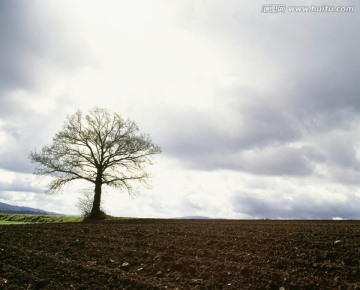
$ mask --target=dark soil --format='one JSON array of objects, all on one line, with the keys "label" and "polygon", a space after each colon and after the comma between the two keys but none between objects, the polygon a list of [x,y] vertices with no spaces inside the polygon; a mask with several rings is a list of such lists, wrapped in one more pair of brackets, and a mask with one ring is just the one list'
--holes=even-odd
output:
[{"label": "dark soil", "polygon": [[125,221],[94,223],[7,225],[0,226],[0,289],[177,289],[360,289],[360,221],[274,221],[154,220],[125,220]]}]

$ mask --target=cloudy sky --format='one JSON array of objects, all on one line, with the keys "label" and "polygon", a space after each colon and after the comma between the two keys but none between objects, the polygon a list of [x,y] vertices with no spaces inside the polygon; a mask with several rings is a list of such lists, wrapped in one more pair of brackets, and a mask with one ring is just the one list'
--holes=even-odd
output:
[{"label": "cloudy sky", "polygon": [[104,1],[0,0],[0,202],[72,214],[80,213],[75,203],[89,189],[87,184],[71,184],[59,195],[44,194],[46,182],[33,177],[34,166],[28,158],[30,152],[50,143],[55,133],[60,130],[68,114],[98,106],[107,108],[135,121],[163,150],[152,169],[152,188],[139,187],[137,198],[131,198],[125,193],[105,188],[104,207],[109,214],[120,216],[154,217],[203,216],[230,218],[281,218],[328,219],[337,218],[360,219],[360,1],[315,1],[318,8],[327,5],[352,7],[353,12],[290,12],[291,5],[312,5],[314,1],[287,0],[285,12],[278,13],[263,13],[270,1],[213,0],[205,1],[184,0]]}]

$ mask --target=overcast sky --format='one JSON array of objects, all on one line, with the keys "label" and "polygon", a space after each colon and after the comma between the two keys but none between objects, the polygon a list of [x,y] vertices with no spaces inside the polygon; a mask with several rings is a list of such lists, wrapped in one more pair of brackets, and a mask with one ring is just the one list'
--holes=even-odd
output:
[{"label": "overcast sky", "polygon": [[163,150],[152,169],[152,188],[139,187],[137,198],[129,198],[126,192],[104,189],[104,208],[109,214],[121,216],[156,217],[203,216],[229,218],[249,218],[360,219],[360,1],[315,1],[318,9],[325,5],[353,7],[353,12],[290,12],[291,5],[314,5],[313,1],[287,0],[285,12],[263,13],[270,1],[197,1],[191,0],[95,1],[0,0],[0,202],[71,214],[79,213],[76,203],[86,190],[93,190],[85,184],[71,184],[60,195],[44,194],[46,182],[33,177],[34,166],[28,158],[30,152],[50,143],[55,133],[60,130],[68,114],[98,106],[109,109],[135,121]]}]

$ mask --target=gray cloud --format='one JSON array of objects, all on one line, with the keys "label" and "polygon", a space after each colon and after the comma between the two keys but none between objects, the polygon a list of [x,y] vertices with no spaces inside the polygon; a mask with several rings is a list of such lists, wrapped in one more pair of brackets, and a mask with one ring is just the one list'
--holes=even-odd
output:
[{"label": "gray cloud", "polygon": [[[229,102],[225,91],[222,96],[223,100],[221,105],[226,108],[212,111],[196,109],[189,107],[165,108],[159,112],[159,119],[167,121],[161,125],[161,133],[166,132],[166,137],[161,140],[172,154],[184,155],[189,154],[193,151],[197,154],[202,152],[214,153],[218,152],[225,153],[229,153],[243,149],[248,149],[254,147],[261,147],[278,143],[285,143],[297,140],[301,135],[301,130],[298,128],[291,115],[272,104],[263,103],[259,96],[255,98],[250,94],[243,98],[256,99],[249,104],[241,104],[242,98],[235,99]],[[238,94],[242,94],[239,90]]]},{"label": "gray cloud", "polygon": [[[322,147],[327,154],[329,163],[336,165],[342,168],[347,168],[355,170],[360,172],[360,161],[357,156],[356,147],[359,145],[354,142],[354,138],[351,133],[346,134],[342,133],[335,133],[329,141],[322,145]],[[337,142],[331,142],[335,140]]]},{"label": "gray cloud", "polygon": [[44,193],[44,190],[33,186],[32,187],[31,183],[24,180],[17,180],[11,183],[0,183],[0,195],[1,197],[1,192],[27,192],[40,193]]},{"label": "gray cloud", "polygon": [[[168,127],[161,141],[164,146],[164,153],[179,157],[186,166],[203,170],[230,169],[265,175],[296,175],[301,176],[313,174],[316,165],[347,168],[353,170],[358,170],[358,160],[356,156],[357,142],[354,137],[347,139],[346,144],[333,135],[333,131],[358,133],[354,127],[360,107],[360,88],[357,84],[357,79],[360,74],[360,32],[355,23],[360,24],[358,13],[338,14],[294,14],[276,15],[260,14],[260,6],[253,4],[237,9],[223,7],[219,9],[211,4],[191,4],[178,15],[188,15],[183,26],[209,38],[213,44],[227,51],[233,62],[241,68],[243,62],[258,69],[260,80],[263,76],[259,68],[263,67],[266,76],[271,80],[275,77],[274,85],[266,91],[257,88],[255,84],[251,87],[239,84],[231,87],[224,87],[214,84],[215,98],[219,105],[219,109],[210,113],[188,109],[165,112]],[[314,143],[314,137],[328,135],[326,144]],[[242,75],[235,64],[233,68],[233,75],[241,81]],[[248,22],[250,15],[256,19],[250,26]],[[341,5],[355,5],[350,0]],[[245,51],[243,46],[253,48]],[[334,1],[332,5],[340,5]],[[230,116],[231,122],[227,122]]]},{"label": "gray cloud", "polygon": [[31,33],[29,29],[30,22],[27,16],[26,3],[21,4],[19,1],[10,1],[6,0],[0,2],[0,60],[1,64],[0,73],[0,86],[1,92],[24,86],[28,87],[31,86],[34,75],[28,75],[29,63],[29,57],[32,53],[32,45],[33,41],[29,37]]},{"label": "gray cloud", "polygon": [[[359,109],[359,88],[356,84],[360,68],[360,57],[358,53],[360,36],[360,32],[357,28],[360,24],[360,19],[358,15],[359,4],[353,1],[342,1],[341,5],[355,6],[355,13],[334,13],[330,14],[324,13],[311,14],[301,13],[286,13],[281,15],[260,13],[262,2],[258,1],[246,5],[234,2],[233,6],[219,7],[213,3],[194,3],[188,6],[184,14],[193,16],[187,18],[183,25],[196,31],[201,35],[205,34],[221,47],[229,50],[229,56],[234,57],[233,61],[238,63],[240,68],[250,60],[253,65],[276,75],[282,79],[281,84],[277,84],[277,92],[269,92],[269,103],[276,103],[284,93],[288,101],[289,109],[300,113],[305,117],[315,113],[341,110],[349,107]],[[328,1],[327,5],[339,5],[339,1]],[[251,47],[251,50],[242,50],[243,45]],[[300,5],[314,5],[308,1]],[[287,5],[297,5],[300,3],[287,3]],[[236,75],[237,70],[235,66],[233,70]],[[270,80],[273,75],[266,75]]]},{"label": "gray cloud", "polygon": [[31,173],[34,169],[34,164],[31,163],[28,157],[31,151],[40,150],[45,145],[50,143],[53,135],[59,130],[60,130],[65,119],[66,113],[70,104],[64,99],[62,99],[57,102],[56,110],[49,114],[45,114],[33,112],[30,110],[26,110],[22,111],[19,107],[19,111],[14,110],[13,112],[0,127],[1,138],[0,141],[0,168],[3,169],[15,172],[24,173]]},{"label": "gray cloud", "polygon": [[[0,152],[0,168],[17,172],[31,172],[33,168],[28,159],[29,152],[44,145],[46,133],[50,132],[59,125],[59,121],[65,118],[65,112],[70,101],[66,95],[56,96],[43,93],[44,88],[50,87],[64,74],[71,74],[86,66],[94,63],[89,49],[81,49],[86,47],[81,38],[77,27],[68,27],[66,20],[52,11],[54,7],[44,1],[36,1],[32,2],[4,0],[0,2],[0,114],[0,132],[2,136]],[[34,110],[36,102],[40,105],[50,100],[54,100],[53,103],[57,105],[52,114],[41,113]]]},{"label": "gray cloud", "polygon": [[252,193],[239,193],[233,200],[234,210],[237,212],[258,218],[289,219],[332,219],[338,217],[346,219],[359,219],[360,217],[358,210],[360,204],[352,199],[340,200],[336,199],[332,200],[317,200],[315,193],[313,198],[306,197],[290,198],[292,194],[286,194],[276,199],[268,199],[265,197],[260,197]]},{"label": "gray cloud", "polygon": [[[329,123],[327,129],[322,128],[318,129],[312,128],[308,129],[309,122],[298,119],[288,112],[279,111],[274,107],[259,103],[237,109],[236,105],[228,109],[227,115],[233,115],[232,123],[221,122],[224,111],[210,115],[204,112],[184,108],[184,112],[178,108],[176,113],[164,109],[163,119],[167,120],[166,125],[162,129],[157,137],[164,150],[164,154],[175,156],[181,160],[183,164],[191,168],[206,170],[225,169],[237,170],[260,175],[295,175],[302,176],[311,175],[316,164],[320,164],[328,166],[338,166],[358,170],[359,164],[356,153],[357,143],[353,136],[355,131],[351,125],[354,121],[354,115],[349,115],[344,125],[340,122],[333,124]],[[338,131],[338,134],[332,134],[333,130]],[[315,141],[313,140],[321,137],[322,140]]]},{"label": "gray cloud", "polygon": [[293,148],[285,146],[277,146],[275,147],[267,147],[262,150],[253,150],[247,153],[247,152],[239,156],[237,161],[235,157],[232,161],[233,164],[235,160],[234,168],[238,167],[249,173],[267,175],[289,175],[302,176],[311,175],[313,172],[313,166],[312,161],[321,161],[324,157],[322,156],[311,147],[299,148]]},{"label": "gray cloud", "polygon": [[77,27],[71,27],[67,25],[66,19],[62,19],[53,11],[51,5],[42,1],[36,1],[32,2],[4,0],[0,2],[0,61],[1,65],[0,70],[0,109],[2,117],[9,116],[15,111],[24,110],[19,102],[14,100],[10,93],[17,90],[20,91],[35,92],[40,87],[48,84],[50,78],[52,82],[63,74],[77,71],[81,66],[92,65],[94,60],[89,49],[84,49],[86,46],[82,39]]}]

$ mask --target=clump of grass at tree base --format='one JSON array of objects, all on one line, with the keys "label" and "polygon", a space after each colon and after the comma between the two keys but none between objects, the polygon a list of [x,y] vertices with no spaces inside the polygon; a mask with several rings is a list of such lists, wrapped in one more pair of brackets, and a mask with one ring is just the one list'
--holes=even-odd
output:
[{"label": "clump of grass at tree base", "polygon": [[100,210],[100,214],[94,219],[91,215],[93,204],[93,197],[92,193],[88,192],[84,192],[86,193],[82,196],[80,198],[79,196],[77,206],[80,210],[82,214],[83,220],[83,221],[87,222],[91,222],[97,220],[102,220],[111,219],[111,216],[108,216],[101,206]]},{"label": "clump of grass at tree base", "polygon": [[124,217],[114,217],[110,215],[109,216],[103,208],[104,207],[100,207],[100,213],[95,218],[91,216],[92,209],[93,205],[93,194],[90,192],[85,192],[83,195],[78,198],[77,206],[81,212],[82,217],[84,222],[89,222],[89,223],[93,222],[102,221],[130,219],[132,218]]}]

